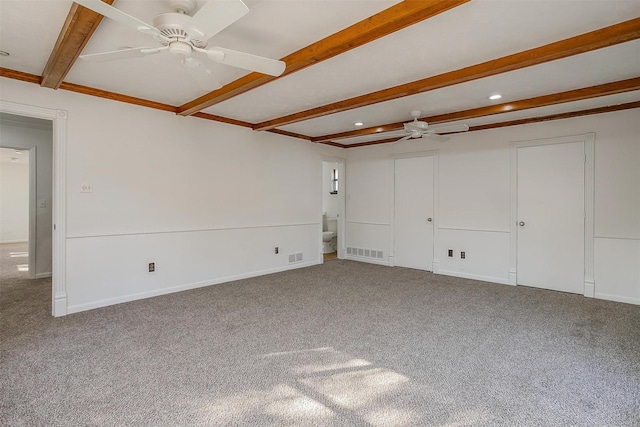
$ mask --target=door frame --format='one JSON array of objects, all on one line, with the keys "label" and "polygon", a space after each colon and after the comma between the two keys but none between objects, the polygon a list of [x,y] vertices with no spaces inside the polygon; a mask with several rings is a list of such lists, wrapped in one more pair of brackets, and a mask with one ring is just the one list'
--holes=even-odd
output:
[{"label": "door frame", "polygon": [[[345,158],[334,157],[322,155],[320,164],[321,176],[323,176],[323,167],[325,162],[341,164],[342,170],[342,177],[339,177],[339,184],[340,188],[338,192],[339,205],[338,222],[337,251],[337,259],[344,259],[346,254],[346,222],[345,218],[346,204],[346,167],[347,167]],[[319,252],[320,256],[319,263],[324,264],[323,250],[322,252],[323,244],[322,237],[323,227],[322,214],[323,216],[322,201],[324,196],[323,191],[324,192],[322,178],[320,188],[320,227],[319,236],[320,248]]]},{"label": "door frame", "polygon": [[395,163],[397,159],[411,158],[416,157],[433,157],[433,249],[432,272],[436,275],[439,271],[439,262],[436,249],[439,235],[439,164],[438,160],[439,156],[439,149],[423,151],[416,152],[392,154],[390,165],[392,180],[392,188],[390,192],[390,238],[389,259],[388,266],[395,266]]},{"label": "door frame", "polygon": [[517,207],[517,178],[518,168],[517,157],[518,149],[524,147],[538,146],[567,143],[580,142],[584,144],[585,161],[584,166],[584,244],[584,297],[594,297],[595,286],[594,279],[594,184],[595,178],[594,174],[595,164],[595,132],[577,135],[524,141],[515,141],[510,144],[511,167],[510,180],[511,209],[509,279],[509,285],[517,285],[517,237],[518,233],[517,226],[518,216]]},{"label": "door frame", "polygon": [[52,315],[56,317],[67,315],[67,297],[65,264],[66,260],[66,148],[67,111],[61,110],[39,107],[4,101],[0,101],[0,111],[5,113],[48,120],[52,121],[53,127],[52,137],[53,153],[53,206],[52,219],[53,223],[52,250]]}]

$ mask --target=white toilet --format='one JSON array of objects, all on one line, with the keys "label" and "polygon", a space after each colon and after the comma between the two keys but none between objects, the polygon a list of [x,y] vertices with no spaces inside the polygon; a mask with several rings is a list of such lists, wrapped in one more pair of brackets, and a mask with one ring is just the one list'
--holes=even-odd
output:
[{"label": "white toilet", "polygon": [[330,253],[337,251],[337,219],[327,219],[326,214],[323,214],[323,254]]}]

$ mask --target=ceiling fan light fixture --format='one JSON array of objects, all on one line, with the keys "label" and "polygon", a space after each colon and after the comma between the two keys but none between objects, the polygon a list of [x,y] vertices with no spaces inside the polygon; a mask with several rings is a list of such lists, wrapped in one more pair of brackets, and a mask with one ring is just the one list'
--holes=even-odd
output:
[{"label": "ceiling fan light fixture", "polygon": [[490,98],[488,99],[493,100],[497,100],[503,97],[499,94],[495,94],[488,97]]},{"label": "ceiling fan light fixture", "polygon": [[179,41],[175,41],[170,43],[169,47],[169,51],[173,54],[179,56],[183,58],[190,57],[192,49],[190,45],[184,42]]}]

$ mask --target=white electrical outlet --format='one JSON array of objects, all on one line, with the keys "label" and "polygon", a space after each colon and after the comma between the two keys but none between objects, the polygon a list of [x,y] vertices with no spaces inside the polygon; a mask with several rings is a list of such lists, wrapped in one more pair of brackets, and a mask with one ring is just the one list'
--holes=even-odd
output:
[{"label": "white electrical outlet", "polygon": [[93,192],[93,188],[91,183],[82,183],[80,189],[81,193],[91,193]]}]

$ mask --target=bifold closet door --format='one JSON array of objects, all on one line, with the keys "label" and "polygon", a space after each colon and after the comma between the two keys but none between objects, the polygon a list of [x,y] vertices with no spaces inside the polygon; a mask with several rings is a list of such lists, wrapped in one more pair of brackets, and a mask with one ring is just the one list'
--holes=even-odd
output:
[{"label": "bifold closet door", "polygon": [[434,234],[433,217],[434,203],[433,176],[434,165],[432,156],[395,159],[394,168],[394,265],[399,266],[432,271],[434,250],[433,245]]},{"label": "bifold closet door", "polygon": [[583,141],[568,143],[523,147],[517,148],[517,284],[561,291],[584,294],[584,229],[585,225],[584,170],[585,158]]}]

